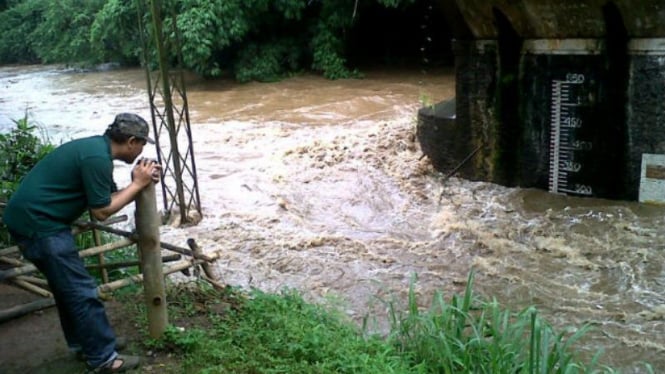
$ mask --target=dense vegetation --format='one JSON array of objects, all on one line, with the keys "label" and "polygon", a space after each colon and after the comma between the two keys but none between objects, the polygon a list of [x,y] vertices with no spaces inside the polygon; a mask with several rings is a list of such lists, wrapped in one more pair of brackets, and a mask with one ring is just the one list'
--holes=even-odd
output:
[{"label": "dense vegetation", "polygon": [[[428,1],[404,0],[288,0],[279,1],[258,0],[162,0],[165,36],[173,43],[177,40],[181,46],[183,67],[205,76],[219,76],[230,72],[241,81],[278,79],[290,73],[305,70],[320,72],[329,78],[349,77],[357,74],[348,61],[348,47],[362,39],[354,34],[354,28],[368,12],[390,9],[400,12],[400,20],[406,21],[416,8],[426,13],[413,29],[426,29],[429,13],[435,13]],[[138,65],[142,59],[142,29],[150,31],[149,22],[143,22],[144,28],[139,27],[139,13],[144,21],[150,20],[147,0],[0,0],[0,64],[17,63],[63,63],[92,65],[107,62],[115,62],[127,65]],[[431,43],[432,36],[422,35],[408,43],[413,52],[422,50],[420,42],[426,40]],[[366,45],[382,44],[377,40]],[[178,29],[172,28],[174,19]]]},{"label": "dense vegetation", "polygon": [[[485,373],[489,374],[528,373],[619,373],[613,368],[599,364],[600,353],[586,359],[580,357],[579,340],[588,331],[588,327],[566,329],[558,333],[531,307],[517,313],[504,309],[495,301],[486,301],[473,293],[473,274],[471,272],[465,293],[445,299],[439,292],[429,309],[418,308],[413,282],[406,310],[398,308],[391,302],[386,302],[391,331],[381,335],[360,329],[335,307],[306,303],[296,291],[286,290],[279,294],[270,294],[255,290],[248,292],[230,288],[225,291],[212,289],[201,283],[172,285],[168,289],[170,327],[162,340],[145,342],[142,348],[172,358],[165,363],[156,361],[162,373],[377,373]],[[143,318],[139,324],[144,330],[140,335],[147,336],[144,305],[139,290],[119,297],[129,299],[130,314]],[[653,368],[645,362],[640,369],[653,374]]]}]

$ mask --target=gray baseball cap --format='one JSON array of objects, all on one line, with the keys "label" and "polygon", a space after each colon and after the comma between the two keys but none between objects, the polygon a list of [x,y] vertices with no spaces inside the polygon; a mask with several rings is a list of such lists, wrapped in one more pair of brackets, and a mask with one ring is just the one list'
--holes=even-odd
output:
[{"label": "gray baseball cap", "polygon": [[141,116],[131,113],[121,113],[116,116],[114,122],[108,127],[115,128],[124,134],[137,137],[138,138],[145,139],[148,143],[153,144],[156,142],[148,136],[149,132],[149,125]]}]

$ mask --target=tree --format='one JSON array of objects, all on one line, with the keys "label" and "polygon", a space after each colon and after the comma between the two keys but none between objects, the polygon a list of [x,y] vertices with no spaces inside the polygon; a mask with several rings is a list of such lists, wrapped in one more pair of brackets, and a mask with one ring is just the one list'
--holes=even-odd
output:
[{"label": "tree", "polygon": [[37,54],[43,62],[48,63],[64,62],[71,63],[89,63],[100,62],[100,58],[94,52],[90,38],[90,30],[96,15],[104,5],[105,0],[62,0],[46,2],[42,20],[32,34],[33,45]]},{"label": "tree", "polygon": [[93,54],[97,60],[106,62],[111,61],[119,62],[125,65],[137,65],[140,59],[142,46],[141,36],[138,30],[138,14],[136,1],[118,0],[108,0],[97,14],[90,30],[90,37]]},{"label": "tree", "polygon": [[[299,70],[315,70],[332,79],[354,76],[356,73],[349,69],[345,55],[349,32],[361,12],[369,6],[379,4],[386,7],[398,7],[413,4],[414,0],[162,0],[165,36],[168,45],[181,45],[184,68],[209,77],[219,76],[224,72],[232,72],[238,80],[274,80]],[[140,61],[142,45],[139,29],[137,4],[143,1],[146,6],[148,0],[0,0],[0,63],[32,62],[39,61],[46,63],[84,63],[117,62],[133,65]],[[144,12],[142,19],[150,19],[150,14]]]},{"label": "tree", "polygon": [[8,8],[0,13],[0,63],[13,63],[26,62],[30,63],[39,62],[39,58],[33,47],[33,43],[32,32],[41,22],[44,5],[42,1],[34,0],[20,2],[6,1],[4,3]]}]

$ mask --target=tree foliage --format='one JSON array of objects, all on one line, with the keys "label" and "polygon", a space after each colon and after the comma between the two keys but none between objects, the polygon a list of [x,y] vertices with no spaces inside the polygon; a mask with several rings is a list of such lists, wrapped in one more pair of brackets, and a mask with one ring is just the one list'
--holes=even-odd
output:
[{"label": "tree foliage", "polygon": [[0,63],[31,63],[39,61],[37,53],[33,46],[32,33],[34,29],[38,27],[42,20],[42,14],[44,10],[44,4],[37,0],[25,1],[13,4],[11,1],[4,3],[8,8],[0,12]]},{"label": "tree foliage", "polygon": [[119,62],[125,65],[132,65],[137,64],[140,60],[142,46],[141,37],[138,31],[138,11],[133,1],[121,0],[108,0],[98,12],[90,28],[90,39],[92,46],[91,52],[96,56],[96,60],[104,62]]},{"label": "tree foliage", "polygon": [[[362,9],[377,3],[385,7],[396,7],[410,5],[416,0],[163,0],[161,10],[164,21],[164,35],[168,45],[181,45],[183,67],[205,76],[218,76],[230,72],[239,80],[274,80],[299,70],[314,70],[331,79],[348,77],[355,74],[349,67],[345,56],[348,32]],[[138,19],[150,20],[148,0],[67,0],[55,1],[33,0],[6,0],[0,3],[0,63],[42,62],[47,63],[86,63],[119,62],[126,65],[134,65],[141,61],[142,45]],[[147,40],[153,28],[146,27]]]},{"label": "tree foliage", "polygon": [[42,61],[46,63],[95,60],[90,41],[90,27],[94,21],[95,15],[103,5],[104,0],[62,0],[47,2],[42,14],[43,20],[33,32],[33,47]]}]

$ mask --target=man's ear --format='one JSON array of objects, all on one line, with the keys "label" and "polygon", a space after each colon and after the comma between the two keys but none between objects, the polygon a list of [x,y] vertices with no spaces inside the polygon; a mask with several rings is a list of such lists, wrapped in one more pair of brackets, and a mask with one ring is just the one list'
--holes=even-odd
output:
[{"label": "man's ear", "polygon": [[140,144],[141,140],[134,136],[130,136],[127,141],[129,145],[134,146],[137,144]]}]

